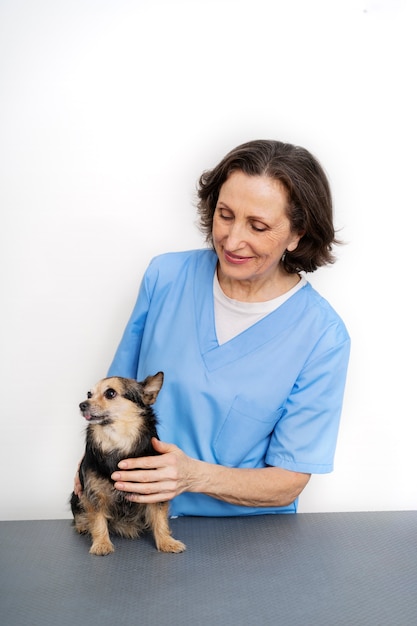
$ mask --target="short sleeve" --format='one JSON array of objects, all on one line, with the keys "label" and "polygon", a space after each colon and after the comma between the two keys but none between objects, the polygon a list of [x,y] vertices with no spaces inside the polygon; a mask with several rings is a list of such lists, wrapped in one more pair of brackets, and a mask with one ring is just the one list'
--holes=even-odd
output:
[{"label": "short sleeve", "polygon": [[150,265],[142,280],[135,305],[117,350],[108,371],[108,376],[119,376],[129,378],[136,378],[137,374],[139,358],[143,334],[149,308],[150,300],[150,295],[152,292],[152,273]]},{"label": "short sleeve", "polygon": [[343,327],[333,328],[319,344],[301,371],[286,403],[282,414],[272,434],[266,457],[266,464],[298,472],[309,473],[327,473],[332,471],[342,406],[350,348],[350,339]]}]

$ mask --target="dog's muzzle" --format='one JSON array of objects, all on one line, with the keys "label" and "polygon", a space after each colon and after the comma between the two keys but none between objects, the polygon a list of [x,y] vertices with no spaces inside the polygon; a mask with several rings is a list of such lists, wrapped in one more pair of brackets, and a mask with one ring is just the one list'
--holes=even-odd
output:
[{"label": "dog's muzzle", "polygon": [[91,423],[100,423],[102,424],[108,421],[108,414],[94,414],[91,410],[90,404],[86,400],[79,405],[81,413],[86,420]]}]

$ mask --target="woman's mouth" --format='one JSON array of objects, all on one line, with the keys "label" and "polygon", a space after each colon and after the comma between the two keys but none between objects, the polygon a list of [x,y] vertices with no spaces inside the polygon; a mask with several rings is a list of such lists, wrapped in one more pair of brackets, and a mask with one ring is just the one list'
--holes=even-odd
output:
[{"label": "woman's mouth", "polygon": [[252,258],[253,257],[248,257],[237,255],[226,250],[224,250],[224,257],[227,262],[232,264],[239,265],[243,264],[251,260]]}]

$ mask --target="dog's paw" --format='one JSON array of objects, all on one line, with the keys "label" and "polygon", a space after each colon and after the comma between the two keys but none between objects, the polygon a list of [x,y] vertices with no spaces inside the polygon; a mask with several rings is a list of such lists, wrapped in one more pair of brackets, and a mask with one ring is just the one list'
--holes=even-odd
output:
[{"label": "dog's paw", "polygon": [[89,524],[80,522],[78,520],[74,523],[74,527],[77,533],[78,532],[80,534],[87,534],[89,531],[88,525]]},{"label": "dog's paw", "polygon": [[174,540],[171,536],[159,541],[157,545],[157,549],[162,552],[169,553],[180,553],[186,550],[185,544],[178,540]]},{"label": "dog's paw", "polygon": [[101,556],[107,555],[114,552],[115,548],[111,542],[101,541],[103,542],[94,542],[89,550],[90,554]]}]

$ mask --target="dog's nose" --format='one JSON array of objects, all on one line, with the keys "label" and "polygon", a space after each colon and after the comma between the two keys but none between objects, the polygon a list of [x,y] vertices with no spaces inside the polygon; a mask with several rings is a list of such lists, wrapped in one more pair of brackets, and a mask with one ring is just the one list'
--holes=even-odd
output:
[{"label": "dog's nose", "polygon": [[83,411],[87,410],[88,406],[88,402],[84,401],[85,402],[81,402],[79,405],[80,410]]}]

